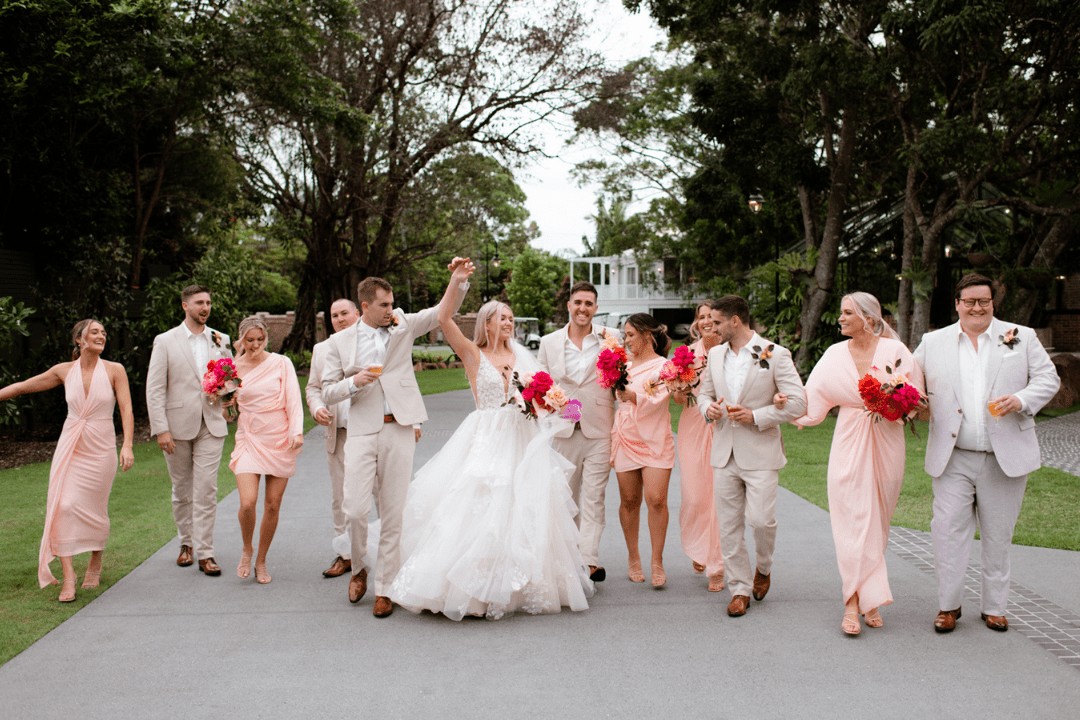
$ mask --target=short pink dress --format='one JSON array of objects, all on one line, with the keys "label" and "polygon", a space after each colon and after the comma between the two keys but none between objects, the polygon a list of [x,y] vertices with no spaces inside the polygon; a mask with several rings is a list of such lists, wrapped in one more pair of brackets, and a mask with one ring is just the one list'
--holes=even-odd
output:
[{"label": "short pink dress", "polygon": [[[681,414],[677,441],[681,499],[679,521],[683,550],[693,561],[706,567],[706,575],[710,577],[723,573],[724,568],[713,484],[713,468],[710,462],[713,426],[706,424],[697,407],[686,406]],[[700,340],[691,346],[695,359],[695,369],[705,365],[706,353]]]},{"label": "short pink dress", "polygon": [[264,361],[242,378],[242,386],[237,392],[239,415],[234,450],[231,455],[229,466],[235,474],[250,473],[288,478],[295,473],[296,458],[300,451],[290,449],[290,438],[303,432],[303,412],[300,388],[292,361],[282,355],[270,353]]},{"label": "short pink dress", "polygon": [[44,530],[39,555],[39,583],[42,588],[57,582],[48,565],[55,557],[66,557],[104,549],[109,535],[108,501],[118,464],[115,430],[113,420],[115,398],[104,362],[99,359],[93,372],[89,393],[85,392],[79,362],[74,363],[64,382],[68,412],[51,465]]},{"label": "short pink dress", "polygon": [[616,472],[626,472],[644,467],[661,468],[673,468],[675,463],[675,445],[671,427],[668,391],[662,383],[651,397],[644,390],[644,382],[657,378],[661,369],[667,358],[659,357],[644,363],[631,366],[628,372],[629,380],[627,389],[637,393],[637,403],[620,403],[612,429],[611,463]]}]

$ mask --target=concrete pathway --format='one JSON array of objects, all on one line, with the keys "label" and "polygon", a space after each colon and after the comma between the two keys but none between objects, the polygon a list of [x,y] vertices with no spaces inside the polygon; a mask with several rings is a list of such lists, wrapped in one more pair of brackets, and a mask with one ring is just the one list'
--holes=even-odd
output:
[{"label": "concrete pathway", "polygon": [[[937,636],[930,625],[937,610],[935,580],[928,570],[925,533],[894,529],[888,561],[896,603],[883,611],[886,626],[852,639],[841,634],[840,584],[827,512],[784,490],[779,494],[779,536],[771,592],[742,618],[726,617],[727,592],[711,595],[680,549],[677,525],[678,481],[673,479],[666,563],[668,587],[658,590],[626,580],[625,550],[617,518],[617,488],[612,480],[602,555],[609,572],[586,612],[457,622],[397,609],[388,620],[373,619],[371,593],[356,607],[347,602],[347,578],[323,579],[320,573],[332,559],[329,485],[317,427],[310,437],[288,490],[269,565],[274,581],[266,587],[234,576],[240,548],[235,492],[220,504],[216,542],[223,575],[214,579],[175,565],[178,546],[173,541],[57,629],[0,668],[0,714],[6,718],[517,718],[609,717],[896,718],[1075,718],[1080,699],[1080,553],[1021,547],[1013,549],[1013,630],[997,634],[980,623],[973,587],[955,633]],[[417,453],[418,465],[434,454],[472,406],[469,391],[426,397],[431,417]]]}]

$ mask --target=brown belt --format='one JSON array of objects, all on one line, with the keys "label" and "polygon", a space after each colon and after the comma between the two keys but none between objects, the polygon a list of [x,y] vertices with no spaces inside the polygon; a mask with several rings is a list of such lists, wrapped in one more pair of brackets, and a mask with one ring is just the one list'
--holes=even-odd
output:
[{"label": "brown belt", "polygon": [[384,423],[390,423],[395,422],[395,417],[391,414],[387,414],[383,416]]}]

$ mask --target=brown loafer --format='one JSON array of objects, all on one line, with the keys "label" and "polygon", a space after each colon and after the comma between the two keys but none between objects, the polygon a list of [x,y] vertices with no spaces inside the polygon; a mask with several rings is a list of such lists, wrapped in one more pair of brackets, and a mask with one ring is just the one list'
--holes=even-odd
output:
[{"label": "brown loafer", "polygon": [[373,615],[378,618],[382,618],[390,616],[392,613],[392,603],[389,597],[383,596],[377,596],[376,599],[373,610]]},{"label": "brown loafer", "polygon": [[770,589],[771,581],[771,575],[763,575],[755,569],[755,575],[752,592],[753,598],[757,601],[762,601]]},{"label": "brown loafer", "polygon": [[200,559],[198,563],[199,567],[199,570],[209,576],[219,576],[221,573],[221,568],[218,566],[213,558]]},{"label": "brown loafer", "polygon": [[601,566],[589,565],[590,575],[590,579],[594,582],[603,582],[606,578],[606,570]]},{"label": "brown loafer", "polygon": [[185,567],[192,565],[194,561],[193,556],[193,550],[191,546],[186,545],[182,545],[176,562],[178,566]]},{"label": "brown loafer", "polygon": [[324,577],[330,578],[340,576],[347,572],[351,571],[351,560],[344,560],[341,556],[337,556],[330,567],[322,573]]},{"label": "brown loafer", "polygon": [[961,608],[958,607],[956,610],[948,611],[943,610],[939,612],[934,622],[934,628],[939,633],[945,633],[950,632],[955,628],[956,622],[961,616]]},{"label": "brown loafer", "polygon": [[988,628],[998,631],[1007,631],[1008,627],[1008,622],[1005,616],[986,615],[984,612],[981,616],[981,619],[984,620]]},{"label": "brown loafer", "polygon": [[360,601],[366,592],[367,586],[367,569],[363,568],[357,573],[353,574],[349,584],[348,593],[349,601],[354,604]]},{"label": "brown loafer", "polygon": [[727,609],[728,616],[736,617],[745,615],[750,600],[749,596],[743,595],[734,595]]}]

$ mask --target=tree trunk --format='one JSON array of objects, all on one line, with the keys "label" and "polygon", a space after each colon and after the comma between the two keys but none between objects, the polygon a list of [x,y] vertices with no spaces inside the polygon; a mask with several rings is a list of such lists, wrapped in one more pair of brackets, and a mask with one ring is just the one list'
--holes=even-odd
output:
[{"label": "tree trunk", "polygon": [[[1058,217],[1053,219],[1051,227],[1043,239],[1028,266],[1033,269],[1041,269],[1049,273],[1057,259],[1072,239],[1071,218]],[[1017,287],[1004,289],[1010,296],[1011,301],[1003,315],[1003,319],[1023,325],[1029,325],[1039,297],[1038,287]]]},{"label": "tree trunk", "polygon": [[[903,242],[901,275],[913,269],[917,227],[913,202],[917,172],[913,165],[908,167],[903,215]],[[910,278],[901,278],[899,287],[897,315],[897,330],[901,341],[911,347],[913,299],[913,284]]]},{"label": "tree trunk", "polygon": [[284,339],[280,351],[298,352],[311,350],[315,343],[315,331],[318,285],[317,276],[314,268],[310,262],[305,262],[301,275],[300,283],[297,294],[297,304],[294,316],[294,323],[288,336]]}]

